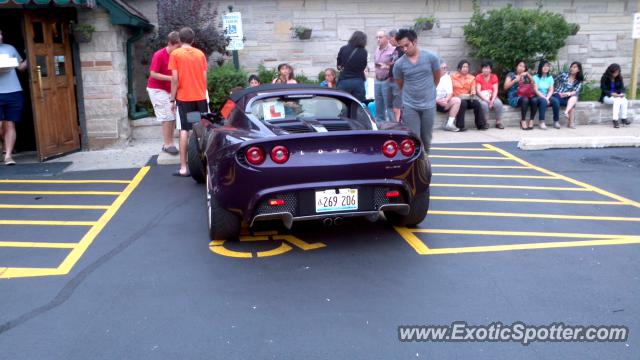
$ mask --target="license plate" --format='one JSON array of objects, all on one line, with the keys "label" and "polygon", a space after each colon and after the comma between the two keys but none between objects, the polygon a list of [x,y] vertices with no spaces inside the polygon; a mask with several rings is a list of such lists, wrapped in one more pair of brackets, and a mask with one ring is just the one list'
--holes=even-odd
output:
[{"label": "license plate", "polygon": [[316,202],[316,212],[318,213],[339,211],[352,210],[358,210],[358,189],[343,188],[341,189],[336,189],[317,191],[315,196]]}]

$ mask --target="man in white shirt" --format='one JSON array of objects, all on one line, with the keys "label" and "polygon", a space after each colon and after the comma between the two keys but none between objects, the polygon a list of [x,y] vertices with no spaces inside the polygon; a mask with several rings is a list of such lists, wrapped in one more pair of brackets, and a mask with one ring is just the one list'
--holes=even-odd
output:
[{"label": "man in white shirt", "polygon": [[456,132],[460,130],[455,126],[455,119],[460,107],[461,99],[453,96],[453,90],[452,81],[449,73],[447,64],[443,61],[440,66],[442,76],[441,76],[440,81],[436,89],[436,108],[438,112],[448,113],[449,116],[444,126],[445,130]]}]

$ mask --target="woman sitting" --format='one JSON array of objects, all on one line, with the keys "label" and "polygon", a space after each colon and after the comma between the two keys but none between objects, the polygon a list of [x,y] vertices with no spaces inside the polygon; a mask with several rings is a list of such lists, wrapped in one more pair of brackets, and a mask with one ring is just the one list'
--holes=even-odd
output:
[{"label": "woman sitting", "polygon": [[[511,107],[521,107],[521,117],[520,126],[522,130],[533,130],[533,121],[537,109],[530,99],[535,96],[533,85],[533,78],[527,71],[526,63],[522,60],[521,60],[516,63],[515,70],[507,75],[505,80],[504,87],[508,92],[508,102]],[[531,108],[529,124],[527,124],[526,117],[527,108]]]},{"label": "woman sitting", "polygon": [[531,100],[536,108],[539,109],[539,125],[540,129],[545,130],[547,129],[545,118],[546,110],[550,103],[550,99],[553,93],[554,85],[554,80],[550,73],[551,65],[547,60],[541,60],[539,64],[537,74],[533,76],[536,97],[532,98]]},{"label": "woman sitting", "polygon": [[324,81],[320,82],[320,86],[331,88],[335,88],[337,84],[336,81],[337,75],[336,71],[332,68],[328,68],[324,70]]},{"label": "woman sitting", "polygon": [[478,130],[487,130],[488,128],[481,106],[478,100],[474,99],[476,92],[476,84],[475,77],[469,73],[470,64],[466,59],[459,62],[456,73],[452,74],[451,77],[453,88],[453,96],[460,98],[460,108],[456,117],[456,127],[461,131],[465,131],[465,113],[467,109],[471,108],[474,110],[475,124]]},{"label": "woman sitting", "polygon": [[601,95],[599,101],[613,106],[613,113],[612,115],[614,128],[619,128],[619,117],[624,125],[629,125],[630,123],[627,119],[628,105],[628,101],[625,96],[625,90],[620,67],[617,63],[612,63],[606,70],[602,76],[601,81]]},{"label": "woman sitting", "polygon": [[460,98],[453,96],[453,87],[451,78],[448,71],[448,65],[443,61],[440,66],[441,76],[440,80],[436,88],[436,110],[439,112],[448,113],[448,119],[444,126],[444,130],[456,132],[460,130],[454,124],[457,115],[459,111],[461,102]]},{"label": "woman sitting", "polygon": [[278,77],[271,82],[274,84],[297,84],[297,82],[294,78],[294,73],[293,69],[290,65],[286,63],[281,63],[277,68],[278,73]]},{"label": "woman sitting", "polygon": [[503,105],[498,95],[498,87],[499,81],[498,76],[492,73],[492,63],[489,61],[483,61],[481,64],[481,73],[476,76],[476,89],[485,118],[488,120],[489,116],[489,110],[493,108],[496,118],[496,128],[500,129],[504,129],[501,119],[503,111]]},{"label": "woman sitting", "polygon": [[574,114],[575,113],[574,108],[577,102],[584,78],[582,70],[582,66],[580,62],[573,62],[570,66],[569,72],[562,73],[555,79],[554,90],[551,101],[553,112],[554,127],[559,128],[559,114],[560,106],[566,106],[566,110],[563,114],[568,120],[567,126],[570,128],[575,129]]}]

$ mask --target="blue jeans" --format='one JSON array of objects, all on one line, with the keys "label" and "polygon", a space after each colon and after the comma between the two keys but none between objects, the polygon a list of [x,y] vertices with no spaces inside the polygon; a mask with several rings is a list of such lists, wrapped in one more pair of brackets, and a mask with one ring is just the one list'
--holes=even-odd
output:
[{"label": "blue jeans", "polygon": [[539,114],[539,118],[540,122],[544,122],[545,120],[545,115],[548,104],[547,99],[544,97],[535,97],[531,99],[532,106],[534,106],[538,108]]},{"label": "blue jeans", "polygon": [[378,80],[376,79],[374,83],[375,97],[376,118],[376,122],[389,121],[394,121],[392,106],[392,97],[391,88],[389,82],[385,80]]},{"label": "blue jeans", "polygon": [[551,103],[553,111],[553,121],[558,123],[559,119],[560,106],[567,106],[568,101],[569,97],[562,98],[558,95],[557,94],[553,94],[551,98]]},{"label": "blue jeans", "polygon": [[348,79],[341,79],[338,81],[337,88],[346,91],[352,95],[361,102],[365,102],[365,80],[360,78],[352,78]]}]

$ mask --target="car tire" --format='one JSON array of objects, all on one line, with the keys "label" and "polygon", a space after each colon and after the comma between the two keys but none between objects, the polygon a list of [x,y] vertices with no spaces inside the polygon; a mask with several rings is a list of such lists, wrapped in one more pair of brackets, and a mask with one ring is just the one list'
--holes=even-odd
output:
[{"label": "car tire", "polygon": [[430,196],[429,188],[425,192],[417,194],[414,198],[413,202],[410,206],[410,210],[407,215],[403,215],[390,211],[384,211],[385,216],[390,223],[396,226],[402,226],[409,227],[414,226],[423,221],[427,214],[429,208]]},{"label": "car tire", "polygon": [[239,238],[241,223],[239,217],[222,207],[217,200],[210,187],[210,180],[207,176],[207,200],[208,222],[209,236],[211,240],[235,240]]},{"label": "car tire", "polygon": [[205,166],[200,148],[196,134],[192,132],[189,137],[188,142],[188,165],[191,176],[196,182],[201,183],[205,183]]}]

